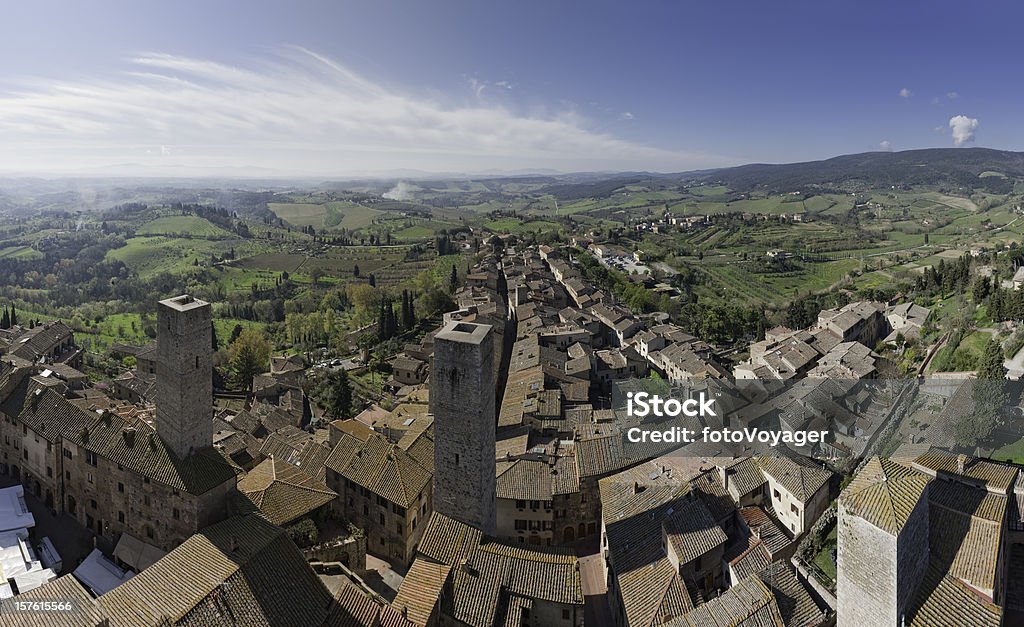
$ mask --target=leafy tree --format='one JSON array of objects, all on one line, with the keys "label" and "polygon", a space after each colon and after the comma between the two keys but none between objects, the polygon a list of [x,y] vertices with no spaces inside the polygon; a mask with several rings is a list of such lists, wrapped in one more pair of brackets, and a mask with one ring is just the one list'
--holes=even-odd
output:
[{"label": "leafy tree", "polygon": [[347,373],[341,369],[327,371],[320,379],[315,390],[315,395],[318,401],[325,411],[325,415],[333,419],[350,417],[352,409],[352,388]]},{"label": "leafy tree", "polygon": [[454,294],[457,289],[458,285],[458,275],[457,268],[452,264],[449,282],[449,292]]},{"label": "leafy tree", "polygon": [[958,442],[962,447],[973,449],[990,436],[992,432],[999,422],[1009,398],[1006,388],[1006,372],[1003,353],[1000,343],[993,334],[988,340],[977,368],[977,380],[973,382],[972,396],[974,401],[974,411],[956,424],[956,435]]},{"label": "leafy tree", "polygon": [[257,330],[252,328],[243,330],[236,340],[228,348],[228,364],[235,384],[237,388],[251,389],[252,380],[255,375],[266,371],[268,366],[271,352],[271,345],[267,338]]}]

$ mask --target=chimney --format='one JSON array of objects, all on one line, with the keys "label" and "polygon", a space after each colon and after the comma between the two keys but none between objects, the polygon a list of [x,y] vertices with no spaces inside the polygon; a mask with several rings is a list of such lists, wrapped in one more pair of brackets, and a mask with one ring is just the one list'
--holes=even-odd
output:
[{"label": "chimney", "polygon": [[718,466],[719,473],[719,477],[721,481],[723,488],[729,488],[728,481],[729,483],[728,474],[728,469],[724,466]]},{"label": "chimney", "polygon": [[958,473],[962,475],[965,474],[967,461],[967,456],[964,454],[959,454],[957,457],[957,469]]}]

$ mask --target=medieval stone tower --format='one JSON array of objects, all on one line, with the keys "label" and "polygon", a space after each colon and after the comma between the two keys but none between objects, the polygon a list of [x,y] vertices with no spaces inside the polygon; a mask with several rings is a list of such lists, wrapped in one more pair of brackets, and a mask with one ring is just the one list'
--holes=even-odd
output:
[{"label": "medieval stone tower", "polygon": [[927,567],[929,556],[929,519],[927,490],[930,478],[887,458],[874,457],[868,460],[840,496],[838,510],[837,618],[839,627],[897,627],[901,624]]},{"label": "medieval stone tower", "polygon": [[495,376],[493,365],[493,334],[489,325],[451,321],[435,337],[429,404],[434,417],[435,465],[433,492],[433,509],[438,512],[477,528],[488,534],[494,534],[496,505],[495,500],[495,443],[496,439]]},{"label": "medieval stone tower", "polygon": [[164,442],[180,459],[185,459],[195,450],[212,446],[212,414],[213,400],[212,377],[212,329],[211,306],[206,302],[183,295],[159,301],[157,317],[156,414],[157,431]]}]

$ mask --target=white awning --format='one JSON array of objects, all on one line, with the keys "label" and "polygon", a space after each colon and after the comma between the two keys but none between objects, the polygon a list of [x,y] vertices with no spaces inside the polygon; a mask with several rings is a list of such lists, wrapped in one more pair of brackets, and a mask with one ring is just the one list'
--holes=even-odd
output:
[{"label": "white awning", "polygon": [[123,533],[120,538],[114,550],[113,556],[136,571],[140,572],[165,556],[166,552],[129,534]]},{"label": "white awning", "polygon": [[135,575],[135,572],[124,570],[105,557],[98,549],[94,549],[85,559],[73,573],[76,578],[96,596],[100,596],[112,590]]}]

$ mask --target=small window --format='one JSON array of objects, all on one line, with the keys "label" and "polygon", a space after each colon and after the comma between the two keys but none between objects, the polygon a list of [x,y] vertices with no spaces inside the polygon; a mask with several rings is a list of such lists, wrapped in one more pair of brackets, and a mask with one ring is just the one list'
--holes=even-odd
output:
[{"label": "small window", "polygon": [[176,520],[180,520],[181,516],[180,515],[180,510],[176,508],[175,507],[172,511],[172,517]]},{"label": "small window", "polygon": [[198,355],[196,355],[195,360],[195,367],[198,369],[200,366],[200,359]]},{"label": "small window", "polygon": [[383,525],[385,524],[385,516],[382,512],[379,516],[380,524]]},{"label": "small window", "polygon": [[125,514],[123,511],[119,511],[118,514],[118,522],[120,523],[124,523],[125,521]]},{"label": "small window", "polygon": [[123,483],[119,482],[118,485],[118,492],[123,493],[125,492],[125,487]]},{"label": "small window", "polygon": [[562,612],[562,619],[565,620],[570,620],[571,618],[571,610],[567,609],[563,609]]}]

